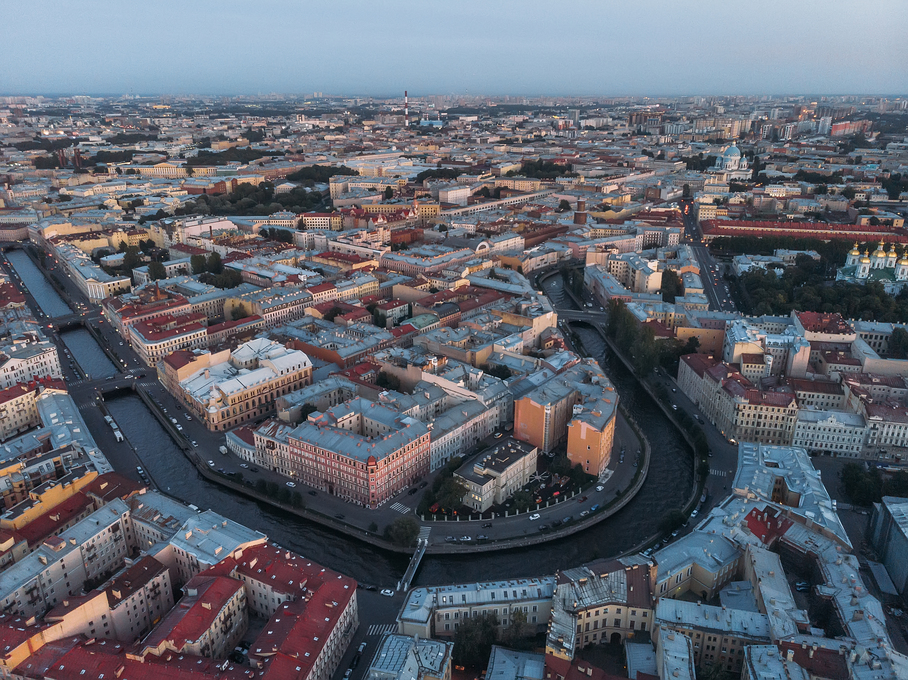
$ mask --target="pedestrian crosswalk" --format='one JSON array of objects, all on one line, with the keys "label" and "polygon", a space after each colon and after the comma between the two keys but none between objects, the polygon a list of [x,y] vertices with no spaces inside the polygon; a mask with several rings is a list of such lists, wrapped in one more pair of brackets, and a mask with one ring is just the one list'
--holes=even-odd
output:
[{"label": "pedestrian crosswalk", "polygon": [[77,402],[77,407],[80,409],[84,409],[94,407],[96,403],[94,398],[83,398]]},{"label": "pedestrian crosswalk", "polygon": [[394,510],[402,514],[406,514],[410,512],[410,508],[398,502],[396,502],[390,506],[392,510]]},{"label": "pedestrian crosswalk", "polygon": [[710,469],[710,474],[714,476],[721,477],[726,477],[728,473],[726,472],[728,471],[720,470]]},{"label": "pedestrian crosswalk", "polygon": [[396,622],[391,624],[374,624],[369,626],[367,633],[367,635],[380,635],[386,633],[394,632],[397,630],[397,626]]},{"label": "pedestrian crosswalk", "polygon": [[431,533],[431,527],[425,526],[421,526],[419,532],[418,539],[422,539],[428,542],[429,537]]}]

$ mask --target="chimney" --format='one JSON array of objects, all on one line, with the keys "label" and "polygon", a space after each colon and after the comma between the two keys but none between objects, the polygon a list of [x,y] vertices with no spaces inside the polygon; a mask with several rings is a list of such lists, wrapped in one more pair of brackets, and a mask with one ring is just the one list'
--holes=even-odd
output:
[{"label": "chimney", "polygon": [[584,211],[578,211],[580,210],[574,212],[573,223],[579,225],[587,223],[587,213]]}]

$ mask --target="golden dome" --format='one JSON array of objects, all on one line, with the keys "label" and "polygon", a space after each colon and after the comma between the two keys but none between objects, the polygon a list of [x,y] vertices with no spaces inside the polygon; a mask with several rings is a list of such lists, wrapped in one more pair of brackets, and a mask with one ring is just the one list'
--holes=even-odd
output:
[{"label": "golden dome", "polygon": [[884,249],[884,243],[882,240],[879,244],[878,249],[873,253],[873,257],[881,257],[886,258],[886,253]]},{"label": "golden dome", "polygon": [[856,241],[853,248],[849,253],[849,256],[860,256],[859,245]]},{"label": "golden dome", "polygon": [[865,254],[861,259],[860,262],[863,264],[870,264],[871,262],[870,258]]}]

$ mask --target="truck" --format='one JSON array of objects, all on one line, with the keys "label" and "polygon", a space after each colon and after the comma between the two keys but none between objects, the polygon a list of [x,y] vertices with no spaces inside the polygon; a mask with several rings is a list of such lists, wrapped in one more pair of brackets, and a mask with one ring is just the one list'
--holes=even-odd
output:
[{"label": "truck", "polygon": [[227,446],[221,445],[219,448],[219,452],[224,455],[227,455],[228,451],[226,447]]},{"label": "truck", "polygon": [[124,438],[120,430],[114,427],[113,432],[117,442],[121,442],[125,439]]},{"label": "truck", "polygon": [[104,415],[104,419],[107,424],[112,427],[114,426],[114,421],[110,415],[106,415],[105,417]]}]

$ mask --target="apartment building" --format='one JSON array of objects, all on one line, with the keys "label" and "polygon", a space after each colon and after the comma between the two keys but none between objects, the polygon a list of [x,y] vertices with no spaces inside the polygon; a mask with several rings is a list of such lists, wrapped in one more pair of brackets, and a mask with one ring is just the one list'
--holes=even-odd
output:
[{"label": "apartment building", "polygon": [[8,389],[18,384],[26,384],[34,380],[49,378],[59,378],[63,376],[56,345],[36,334],[29,334],[0,347],[0,389]]},{"label": "apartment building", "polygon": [[189,580],[183,587],[183,597],[163,618],[143,641],[136,655],[143,659],[150,654],[160,657],[168,653],[183,654],[219,659],[226,657],[245,632],[248,624],[246,609],[246,590],[242,581],[229,577],[200,574]]},{"label": "apartment building", "polygon": [[[310,414],[308,419],[287,435],[286,461],[274,461],[273,466],[308,485],[369,508],[378,507],[402,490],[410,486],[429,472],[430,450],[430,430],[425,424],[383,404],[358,397],[323,411]],[[275,454],[281,453],[283,449],[273,448]],[[263,440],[264,447],[268,447],[267,440]]]},{"label": "apartment building", "polygon": [[416,638],[388,633],[384,633],[379,641],[371,663],[364,676],[365,680],[450,680],[452,662],[453,642]]},{"label": "apartment building", "polygon": [[[615,560],[602,560],[560,572],[556,575],[557,583],[553,599],[553,622],[557,623],[550,627],[546,648],[561,658],[573,658],[577,650],[590,645],[631,641],[638,632],[647,635],[652,632],[654,613],[650,564],[634,558]],[[572,626],[576,635],[566,637],[561,631],[562,626]]]},{"label": "apartment building", "polygon": [[765,614],[738,609],[730,609],[662,597],[657,603],[655,613],[656,637],[666,634],[670,631],[686,636],[691,639],[695,665],[701,672],[717,664],[722,669],[732,673],[740,673],[743,667],[745,648],[751,645],[765,645],[771,642],[769,619]]},{"label": "apartment building", "polygon": [[480,513],[485,512],[493,505],[502,503],[526,484],[537,469],[538,448],[515,439],[508,438],[479,455],[474,461],[464,464],[454,472],[454,477],[463,483],[466,489],[463,499],[463,504]]},{"label": "apartment building", "polygon": [[0,441],[4,441],[15,435],[39,425],[41,421],[38,413],[36,399],[36,389],[26,384],[18,383],[5,389],[0,389]]},{"label": "apartment building", "polygon": [[511,621],[511,613],[519,610],[525,614],[527,623],[536,626],[537,632],[547,625],[552,609],[552,600],[557,580],[553,577],[535,578],[416,588],[410,591],[398,617],[398,633],[402,635],[452,639],[461,622],[485,614],[496,615],[500,627],[505,628]]},{"label": "apartment building", "polygon": [[133,324],[130,329],[130,338],[132,346],[141,360],[148,366],[155,366],[159,361],[173,352],[182,349],[191,350],[208,346],[207,317],[202,313],[188,313],[180,316],[166,315]]},{"label": "apartment building", "polygon": [[548,380],[514,402],[514,437],[534,445],[546,454],[567,439],[568,445],[568,457],[574,464],[579,463],[592,474],[599,475],[609,463],[612,444],[618,399],[614,388],[594,360],[587,359]]},{"label": "apartment building", "polygon": [[[164,373],[162,383],[174,386],[173,394],[179,399],[212,431],[224,431],[272,412],[276,398],[310,384],[312,380],[312,364],[303,352],[286,348],[276,342],[261,338],[240,345],[235,349],[215,353],[180,354],[177,361],[159,363],[159,373]],[[175,373],[187,373],[193,371],[174,385]]]},{"label": "apartment building", "polygon": [[867,423],[862,415],[841,411],[802,409],[798,412],[795,422],[791,442],[792,446],[802,448],[814,453],[823,453],[840,457],[860,458],[863,454],[868,430]]},{"label": "apartment building", "polygon": [[95,264],[88,255],[73,245],[53,238],[48,244],[51,251],[58,259],[83,294],[92,302],[99,303],[105,299],[131,290],[132,282],[130,277],[114,276],[105,272],[100,265]]}]

